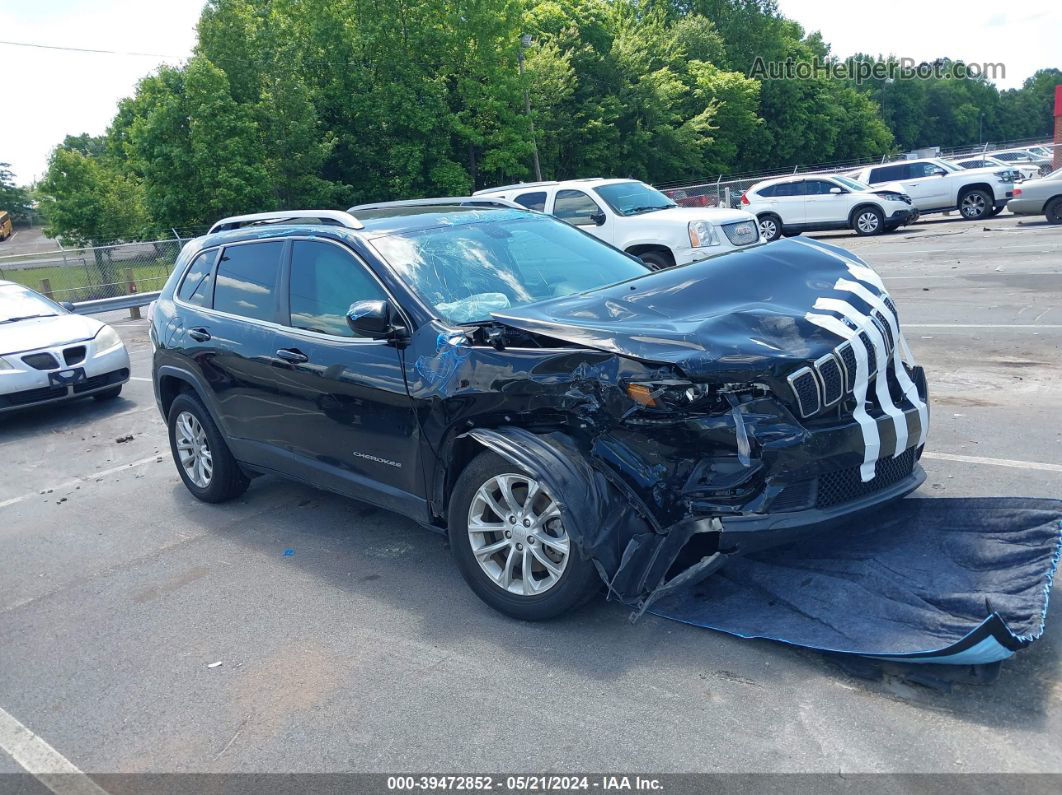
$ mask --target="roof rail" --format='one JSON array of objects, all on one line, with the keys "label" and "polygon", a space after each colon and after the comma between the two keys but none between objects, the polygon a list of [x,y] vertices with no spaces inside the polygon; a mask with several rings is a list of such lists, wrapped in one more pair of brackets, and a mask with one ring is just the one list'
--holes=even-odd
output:
[{"label": "roof rail", "polygon": [[382,209],[412,207],[455,206],[487,206],[512,208],[526,210],[527,208],[515,202],[499,197],[481,197],[475,196],[449,197],[439,197],[403,200],[361,204],[350,208],[347,212],[352,213]]},{"label": "roof rail", "polygon": [[557,180],[550,180],[546,181],[517,183],[479,190],[472,193],[473,196],[515,189],[519,189],[553,185],[559,184]]},{"label": "roof rail", "polygon": [[262,225],[282,225],[288,223],[312,225],[335,226],[353,229],[363,229],[364,225],[348,212],[333,210],[293,210],[289,211],[276,211],[227,217],[218,221],[209,229],[208,234],[237,229],[247,226]]}]

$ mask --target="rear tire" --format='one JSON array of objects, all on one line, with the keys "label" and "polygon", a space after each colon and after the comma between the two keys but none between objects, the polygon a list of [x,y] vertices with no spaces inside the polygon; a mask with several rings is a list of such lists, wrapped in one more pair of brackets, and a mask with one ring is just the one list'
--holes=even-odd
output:
[{"label": "rear tire", "polygon": [[993,197],[985,191],[980,189],[974,189],[961,194],[959,201],[959,211],[963,219],[973,221],[982,220],[988,216],[994,204]]},{"label": "rear tire", "polygon": [[1045,216],[1048,223],[1055,224],[1062,224],[1062,197],[1055,197],[1045,206]]},{"label": "rear tire", "polygon": [[766,242],[772,242],[779,239],[782,234],[782,223],[778,216],[771,214],[765,214],[758,217],[758,224],[760,228],[761,236]]},{"label": "rear tire", "polygon": [[97,393],[93,395],[94,399],[101,402],[109,401],[118,398],[122,390],[122,385],[117,386]]},{"label": "rear tire", "polygon": [[857,234],[861,236],[871,236],[881,234],[884,230],[884,216],[881,210],[875,207],[862,207],[855,212],[852,221],[852,227]]},{"label": "rear tire", "polygon": [[203,502],[218,503],[233,499],[246,491],[249,481],[230,451],[215,423],[198,398],[184,392],[175,398],[168,413],[167,422],[171,450],[179,475],[192,495]]},{"label": "rear tire", "polygon": [[546,487],[497,454],[486,450],[472,461],[457,480],[450,499],[448,530],[451,550],[461,574],[476,595],[489,606],[513,618],[532,621],[551,619],[578,607],[600,590],[601,582],[593,564],[582,556],[564,529],[564,518],[556,507],[556,501],[566,502],[564,495],[550,495]]}]

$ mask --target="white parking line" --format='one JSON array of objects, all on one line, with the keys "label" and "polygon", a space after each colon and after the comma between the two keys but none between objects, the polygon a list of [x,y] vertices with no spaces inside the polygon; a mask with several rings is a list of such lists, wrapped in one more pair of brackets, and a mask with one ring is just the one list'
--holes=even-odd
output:
[{"label": "white parking line", "polygon": [[129,376],[130,380],[138,381],[151,382],[152,380],[151,378],[145,377]]},{"label": "white parking line", "polygon": [[923,458],[964,463],[981,464],[1022,469],[1032,469],[1051,472],[1062,472],[1062,465],[1046,463],[963,455],[927,451],[922,454]]},{"label": "white parking line", "polygon": [[5,751],[22,767],[56,795],[108,795],[94,781],[46,742],[6,711],[0,708],[0,747]]},{"label": "white parking line", "polygon": [[1062,324],[955,324],[941,323],[937,324],[933,323],[906,323],[902,324],[904,328],[925,328],[930,329],[934,328],[939,329],[953,328],[962,329],[1062,329]]},{"label": "white parking line", "polygon": [[[882,277],[886,282],[904,279],[931,280],[955,279],[956,273],[943,273],[945,274],[929,275],[925,274],[915,275],[895,275]],[[1057,271],[1041,272],[1033,272],[1016,271],[1012,272],[998,272],[1003,274],[1013,276],[1037,276],[1044,275],[1057,276],[1062,275],[1062,272]],[[992,275],[997,272],[989,271],[981,272],[968,272],[963,274],[959,278],[971,276],[988,275]]]},{"label": "white parking line", "polygon": [[[165,457],[160,454],[155,455],[126,464],[103,470],[56,485],[49,487],[53,492],[79,485],[89,481],[115,474],[119,472],[154,462]],[[40,495],[41,491],[48,491],[45,489],[0,501],[0,508],[5,508]]]}]

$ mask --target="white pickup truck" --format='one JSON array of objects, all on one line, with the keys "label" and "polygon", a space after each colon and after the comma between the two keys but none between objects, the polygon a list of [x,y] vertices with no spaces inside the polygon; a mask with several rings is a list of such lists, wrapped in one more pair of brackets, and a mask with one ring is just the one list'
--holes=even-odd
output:
[{"label": "white pickup truck", "polygon": [[869,166],[848,175],[852,178],[875,187],[891,183],[899,183],[921,214],[958,210],[965,220],[979,220],[999,213],[1013,195],[1013,172],[1008,168],[980,168],[964,169],[940,158],[927,158]]},{"label": "white pickup truck", "polygon": [[760,241],[760,231],[754,216],[742,210],[680,207],[661,192],[638,180],[593,178],[572,180],[525,183],[477,191],[474,195],[508,199],[530,209],[551,214],[640,259],[654,269],[687,264],[727,251],[752,245]]}]

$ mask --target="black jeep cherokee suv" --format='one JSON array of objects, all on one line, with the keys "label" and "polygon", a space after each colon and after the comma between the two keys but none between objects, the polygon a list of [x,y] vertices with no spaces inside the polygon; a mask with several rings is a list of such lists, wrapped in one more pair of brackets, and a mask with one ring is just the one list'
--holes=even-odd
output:
[{"label": "black jeep cherokee suv", "polygon": [[896,308],[873,269],[845,250],[805,238],[781,241],[654,273],[637,260],[550,216],[515,209],[476,207],[453,203],[384,205],[358,214],[316,211],[228,218],[185,247],[151,314],[155,391],[181,479],[196,498],[217,503],[241,494],[255,474],[276,473],[381,506],[448,534],[459,568],[479,597],[510,616],[548,618],[581,602],[606,582],[609,595],[642,610],[658,595],[710,574],[731,555],[781,542],[906,495],[925,479],[919,464],[928,418],[926,384],[899,330]]}]

